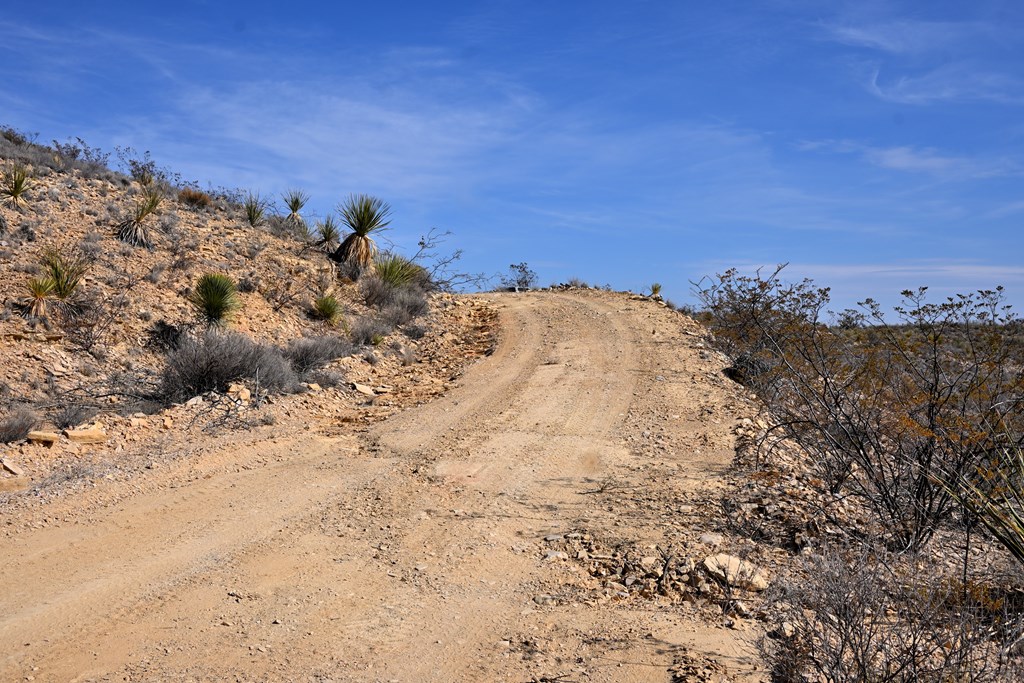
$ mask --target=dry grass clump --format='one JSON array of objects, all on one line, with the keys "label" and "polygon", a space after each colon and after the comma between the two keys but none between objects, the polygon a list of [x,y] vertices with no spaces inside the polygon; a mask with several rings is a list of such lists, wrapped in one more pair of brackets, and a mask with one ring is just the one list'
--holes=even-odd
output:
[{"label": "dry grass clump", "polygon": [[39,423],[39,416],[35,411],[25,406],[17,406],[0,420],[0,443],[12,443],[24,440],[27,436]]},{"label": "dry grass clump", "polygon": [[193,209],[200,210],[209,208],[213,201],[211,196],[205,192],[194,188],[186,187],[178,191],[178,201],[183,204]]},{"label": "dry grass clump", "polygon": [[336,336],[324,336],[322,337],[311,337],[294,340],[284,349],[284,354],[297,374],[304,379],[314,372],[321,369],[333,360],[350,355],[353,351],[353,346],[351,342]]}]

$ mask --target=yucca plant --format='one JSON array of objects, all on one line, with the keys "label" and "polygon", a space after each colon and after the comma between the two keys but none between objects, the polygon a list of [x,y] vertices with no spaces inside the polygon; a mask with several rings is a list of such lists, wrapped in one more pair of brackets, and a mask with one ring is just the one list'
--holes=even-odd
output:
[{"label": "yucca plant", "polygon": [[333,216],[328,216],[316,224],[315,227],[317,240],[316,244],[326,252],[333,253],[338,247],[340,243],[340,231],[338,225]]},{"label": "yucca plant", "polygon": [[246,220],[251,227],[260,227],[266,221],[267,202],[257,193],[249,193],[243,203]]},{"label": "yucca plant", "polygon": [[24,306],[25,316],[33,318],[44,318],[47,314],[47,299],[53,293],[54,283],[50,278],[45,276],[32,278],[25,284],[28,292],[28,296]]},{"label": "yucca plant", "polygon": [[663,286],[659,283],[655,282],[650,287],[652,297],[656,297],[660,295]]},{"label": "yucca plant", "polygon": [[207,325],[220,327],[226,325],[235,312],[240,309],[242,304],[234,280],[227,275],[215,273],[207,273],[200,278],[194,289],[187,298],[192,305],[198,317]]},{"label": "yucca plant", "polygon": [[423,278],[425,274],[423,268],[406,258],[397,254],[389,253],[383,253],[375,259],[375,276],[385,284],[396,289],[406,287]]},{"label": "yucca plant", "polygon": [[308,202],[310,198],[308,194],[300,190],[290,190],[281,196],[290,212],[286,218],[290,222],[297,225],[304,225],[305,221],[300,214],[300,212]]},{"label": "yucca plant", "polygon": [[129,217],[118,224],[116,232],[117,238],[131,245],[150,248],[152,244],[148,230],[144,224],[145,220],[157,210],[162,200],[162,194],[154,188],[149,188],[144,193],[133,209]]},{"label": "yucca plant", "polygon": [[1024,564],[1024,451],[1020,448],[1007,448],[1002,450],[998,462],[979,468],[973,475],[961,474],[951,476],[941,482],[945,489],[989,530],[999,543],[1003,545],[1020,563]]},{"label": "yucca plant", "polygon": [[27,189],[31,183],[26,166],[16,163],[11,163],[4,172],[2,184],[0,182],[0,193],[4,198],[4,202],[15,207],[19,207]]},{"label": "yucca plant", "polygon": [[389,223],[390,206],[379,198],[366,195],[351,195],[338,209],[342,221],[352,231],[339,246],[332,256],[337,262],[355,267],[356,271],[361,273],[373,269],[377,248],[370,235],[385,230]]},{"label": "yucca plant", "polygon": [[342,313],[341,305],[335,296],[328,294],[316,298],[313,304],[313,316],[318,319],[322,320],[332,327],[337,324],[341,317]]},{"label": "yucca plant", "polygon": [[75,251],[66,252],[52,248],[44,252],[42,259],[42,264],[52,286],[51,293],[66,314],[75,311],[78,286],[90,266],[89,261],[83,256]]}]

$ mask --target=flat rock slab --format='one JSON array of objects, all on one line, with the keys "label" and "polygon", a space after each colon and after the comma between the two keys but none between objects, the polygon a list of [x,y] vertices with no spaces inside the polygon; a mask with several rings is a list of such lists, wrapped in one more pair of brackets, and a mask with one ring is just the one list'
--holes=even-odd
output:
[{"label": "flat rock slab", "polygon": [[767,579],[763,576],[755,565],[738,557],[722,553],[704,559],[703,565],[706,571],[713,577],[733,587],[758,592],[765,590],[768,584]]}]

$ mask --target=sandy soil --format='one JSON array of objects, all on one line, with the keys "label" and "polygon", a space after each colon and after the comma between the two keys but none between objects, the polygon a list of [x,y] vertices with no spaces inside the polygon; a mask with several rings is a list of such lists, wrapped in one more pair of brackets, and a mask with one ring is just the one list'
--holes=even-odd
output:
[{"label": "sandy soil", "polygon": [[180,463],[145,472],[150,485],[77,513],[74,495],[45,503],[46,527],[27,526],[24,520],[40,512],[16,507],[0,512],[0,527],[17,530],[0,539],[0,680],[75,681],[685,681],[762,680],[752,648],[757,629],[743,620],[710,616],[707,604],[610,592],[588,570],[586,561],[552,551],[568,533],[652,550],[687,547],[697,561],[714,550],[697,542],[720,496],[735,447],[734,428],[755,409],[743,390],[721,377],[722,357],[703,348],[701,330],[688,319],[649,300],[590,290],[483,296],[500,312],[501,333],[494,353],[476,362],[446,395],[355,432],[343,425],[305,431],[275,430],[237,445],[214,443]]}]

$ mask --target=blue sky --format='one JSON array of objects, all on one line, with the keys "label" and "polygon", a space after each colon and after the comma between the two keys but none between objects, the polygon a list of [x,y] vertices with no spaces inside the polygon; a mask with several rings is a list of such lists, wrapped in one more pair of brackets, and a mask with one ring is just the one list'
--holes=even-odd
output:
[{"label": "blue sky", "polygon": [[41,2],[0,18],[0,54],[6,73],[0,89],[0,122],[51,140],[79,136],[105,150],[127,144],[202,184],[249,188],[274,196],[294,186],[312,194],[311,210],[326,214],[351,192],[376,193],[395,208],[391,241],[408,248],[431,226],[455,232],[449,245],[465,249],[464,268],[495,273],[523,260],[532,265],[543,284],[575,278],[639,291],[658,280],[677,302],[689,299],[689,281],[735,266],[748,269],[788,262],[787,276],[833,287],[836,310],[869,296],[891,304],[900,290],[927,284],[936,295],[1004,285],[1017,308],[1024,308],[1024,191],[1024,3],[1017,1],[935,2],[529,2],[246,2],[181,0],[174,4]]}]

